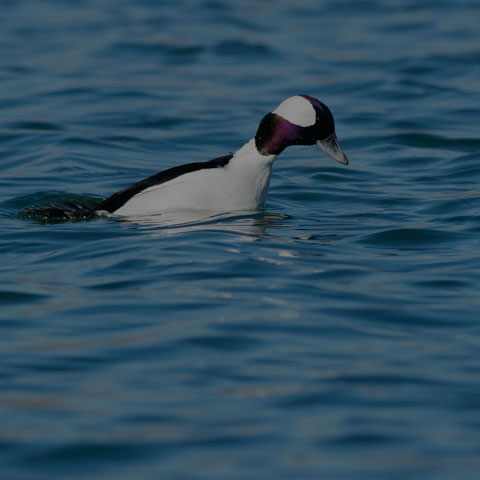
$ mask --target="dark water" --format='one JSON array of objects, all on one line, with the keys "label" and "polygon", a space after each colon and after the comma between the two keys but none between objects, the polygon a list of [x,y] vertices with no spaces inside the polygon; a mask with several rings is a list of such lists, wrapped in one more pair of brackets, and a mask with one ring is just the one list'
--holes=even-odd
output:
[{"label": "dark water", "polygon": [[[480,187],[480,2],[471,0],[419,1],[175,1],[121,0],[41,1],[0,1],[0,252],[0,468],[2,479],[161,479],[478,479],[480,466]],[[304,92],[326,101],[336,116],[338,137],[352,164],[344,168],[311,147],[290,148],[276,161],[266,212],[238,212],[207,218],[164,219],[142,225],[112,220],[44,225],[16,217],[21,208],[69,194],[103,197],[158,170],[189,161],[205,160],[234,150],[254,135],[259,119],[287,96]]]}]

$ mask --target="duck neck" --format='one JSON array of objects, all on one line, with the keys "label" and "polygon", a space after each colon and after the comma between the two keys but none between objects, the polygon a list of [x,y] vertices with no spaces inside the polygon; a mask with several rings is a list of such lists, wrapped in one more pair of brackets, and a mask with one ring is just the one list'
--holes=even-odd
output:
[{"label": "duck neck", "polygon": [[250,140],[238,150],[234,154],[234,158],[244,161],[249,161],[257,163],[266,164],[271,164],[276,159],[277,155],[273,154],[263,154],[259,152],[256,142],[256,138],[253,138]]}]

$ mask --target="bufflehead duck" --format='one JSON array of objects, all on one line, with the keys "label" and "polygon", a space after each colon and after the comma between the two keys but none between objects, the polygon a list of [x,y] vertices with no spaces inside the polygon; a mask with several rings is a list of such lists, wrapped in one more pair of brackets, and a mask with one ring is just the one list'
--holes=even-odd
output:
[{"label": "bufflehead duck", "polygon": [[272,165],[277,156],[289,145],[316,145],[333,158],[344,165],[348,165],[348,160],[338,144],[333,115],[324,103],[308,95],[296,95],[285,100],[274,110],[263,117],[254,138],[234,153],[204,162],[191,163],[170,168],[140,181],[117,192],[95,205],[74,201],[52,204],[48,207],[32,207],[27,213],[48,218],[63,218],[86,217],[104,214],[125,215],[151,215],[166,211],[195,210],[212,211],[257,210],[264,205],[269,183]]}]

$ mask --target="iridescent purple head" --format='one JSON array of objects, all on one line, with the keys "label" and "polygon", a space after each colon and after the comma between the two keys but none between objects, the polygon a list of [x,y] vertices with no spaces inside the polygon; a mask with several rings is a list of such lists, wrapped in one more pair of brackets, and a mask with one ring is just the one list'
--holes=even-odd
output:
[{"label": "iridescent purple head", "polygon": [[255,137],[256,149],[263,155],[278,155],[287,147],[291,145],[311,145],[316,144],[329,155],[340,163],[348,164],[348,159],[339,147],[335,132],[335,125],[333,115],[327,106],[320,101],[307,95],[299,95],[288,98],[283,102],[272,112],[266,115],[261,121]]}]

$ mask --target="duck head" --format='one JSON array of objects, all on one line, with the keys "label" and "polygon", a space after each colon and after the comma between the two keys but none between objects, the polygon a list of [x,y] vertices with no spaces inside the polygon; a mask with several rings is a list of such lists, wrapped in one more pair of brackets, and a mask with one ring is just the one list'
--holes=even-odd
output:
[{"label": "duck head", "polygon": [[347,165],[348,159],[339,146],[335,132],[335,125],[333,116],[329,108],[322,102],[307,95],[297,95],[284,100],[274,111],[266,115],[260,122],[255,138],[256,147],[261,155],[278,155],[287,147],[291,145],[316,145],[326,153],[340,163]]}]

